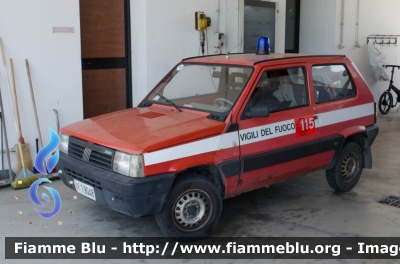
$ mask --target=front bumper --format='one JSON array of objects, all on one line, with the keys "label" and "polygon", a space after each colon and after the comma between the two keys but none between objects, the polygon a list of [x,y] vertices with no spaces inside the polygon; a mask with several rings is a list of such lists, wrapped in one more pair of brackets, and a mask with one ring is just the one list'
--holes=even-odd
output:
[{"label": "front bumper", "polygon": [[96,202],[121,213],[136,217],[155,214],[160,212],[174,180],[175,174],[165,174],[141,178],[131,178],[111,171],[105,170],[89,164],[83,161],[71,157],[64,153],[60,152],[60,158],[56,167],[57,171],[62,170],[60,176],[65,185],[76,191],[74,184],[69,184],[75,180],[91,185],[94,189],[96,198]]}]

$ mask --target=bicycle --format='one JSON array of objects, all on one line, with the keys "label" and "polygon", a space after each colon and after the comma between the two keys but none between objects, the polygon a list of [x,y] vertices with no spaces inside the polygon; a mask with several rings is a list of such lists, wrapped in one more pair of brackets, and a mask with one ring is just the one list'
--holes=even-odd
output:
[{"label": "bicycle", "polygon": [[[396,107],[397,103],[400,102],[400,90],[396,87],[393,84],[394,68],[396,68],[400,69],[400,65],[384,65],[385,68],[392,67],[391,76],[389,87],[380,97],[378,102],[379,108],[380,113],[384,115],[388,113],[390,110],[390,108],[392,108]],[[393,90],[397,95],[396,101],[394,104],[394,99],[391,90]],[[398,111],[400,107],[399,107],[397,111]]]}]

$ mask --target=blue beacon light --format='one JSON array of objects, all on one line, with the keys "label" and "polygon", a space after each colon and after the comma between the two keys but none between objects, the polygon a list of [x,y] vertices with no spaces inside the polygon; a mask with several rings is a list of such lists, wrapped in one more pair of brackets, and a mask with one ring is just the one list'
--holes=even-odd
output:
[{"label": "blue beacon light", "polygon": [[270,42],[268,37],[261,37],[258,39],[257,46],[256,55],[261,55],[270,54]]}]

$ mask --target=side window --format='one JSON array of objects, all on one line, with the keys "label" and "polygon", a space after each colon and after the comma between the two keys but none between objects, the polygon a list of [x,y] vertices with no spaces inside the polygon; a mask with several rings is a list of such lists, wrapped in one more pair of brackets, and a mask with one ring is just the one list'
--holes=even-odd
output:
[{"label": "side window", "polygon": [[270,113],[298,107],[309,105],[307,89],[305,78],[305,70],[301,67],[296,67],[292,68],[265,71],[262,75],[258,83],[247,108],[254,106],[264,105],[268,107]]},{"label": "side window", "polygon": [[313,66],[312,70],[314,93],[316,103],[321,103],[340,99],[345,98],[354,97],[356,94],[356,90],[346,68],[342,65],[322,65],[318,66]]}]

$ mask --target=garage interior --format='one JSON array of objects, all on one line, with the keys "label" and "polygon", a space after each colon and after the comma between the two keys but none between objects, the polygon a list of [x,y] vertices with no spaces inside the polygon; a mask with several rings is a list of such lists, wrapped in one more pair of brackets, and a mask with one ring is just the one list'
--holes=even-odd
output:
[{"label": "garage interior", "polygon": [[[399,2],[395,0],[374,1],[370,0],[279,0],[273,1],[237,0],[210,0],[198,1],[176,0],[97,0],[58,0],[20,1],[0,0],[0,34],[7,59],[13,57],[20,109],[22,129],[32,157],[36,154],[36,132],[28,81],[25,72],[25,59],[29,59],[43,141],[49,142],[48,127],[57,132],[57,118],[62,126],[99,115],[136,106],[142,99],[173,66],[184,58],[199,55],[199,33],[195,30],[194,13],[203,10],[211,19],[211,26],[207,29],[206,54],[251,52],[255,47],[248,41],[269,33],[272,44],[271,49],[275,53],[344,54],[352,60],[368,83],[376,102],[389,83],[378,79],[370,64],[369,45],[379,48],[383,64],[399,64],[400,50],[397,43],[400,32]],[[399,196],[400,173],[397,155],[400,151],[400,140],[396,137],[400,129],[400,114],[395,107],[386,115],[378,114],[377,121],[380,131],[372,147],[373,159],[373,170],[364,170],[359,183],[350,193],[334,193],[326,182],[324,171],[319,171],[265,188],[246,193],[224,201],[221,219],[212,236],[229,237],[243,236],[302,237],[334,236],[341,237],[366,236],[399,237],[400,208],[379,202],[390,196]],[[65,187],[55,176],[52,187],[58,191],[63,199],[63,207],[59,215],[49,220],[36,217],[27,190],[13,190],[8,183],[0,188],[0,237],[23,236],[118,236],[122,237],[163,236],[152,216],[134,219],[99,205]],[[18,137],[14,130],[12,103],[8,96],[6,76],[0,64],[0,87],[3,99],[5,119],[11,153],[11,170],[15,171],[17,165],[16,148]],[[88,263],[92,260],[60,260],[56,263]],[[205,263],[199,260],[166,260],[167,263],[185,262]],[[43,261],[27,261],[7,260],[6,263],[43,263]],[[394,83],[400,83],[400,76],[396,69]],[[3,168],[9,169],[4,151]],[[106,263],[124,263],[129,261],[109,260]],[[269,13],[268,19],[260,15],[256,12]],[[0,248],[4,248],[4,239],[0,239]],[[0,250],[0,258],[4,260],[4,251]],[[284,259],[273,263],[288,263]],[[292,263],[312,263],[305,260]],[[218,42],[215,36],[222,36]],[[337,263],[333,260],[324,263]],[[228,260],[219,262],[233,263]]]}]

